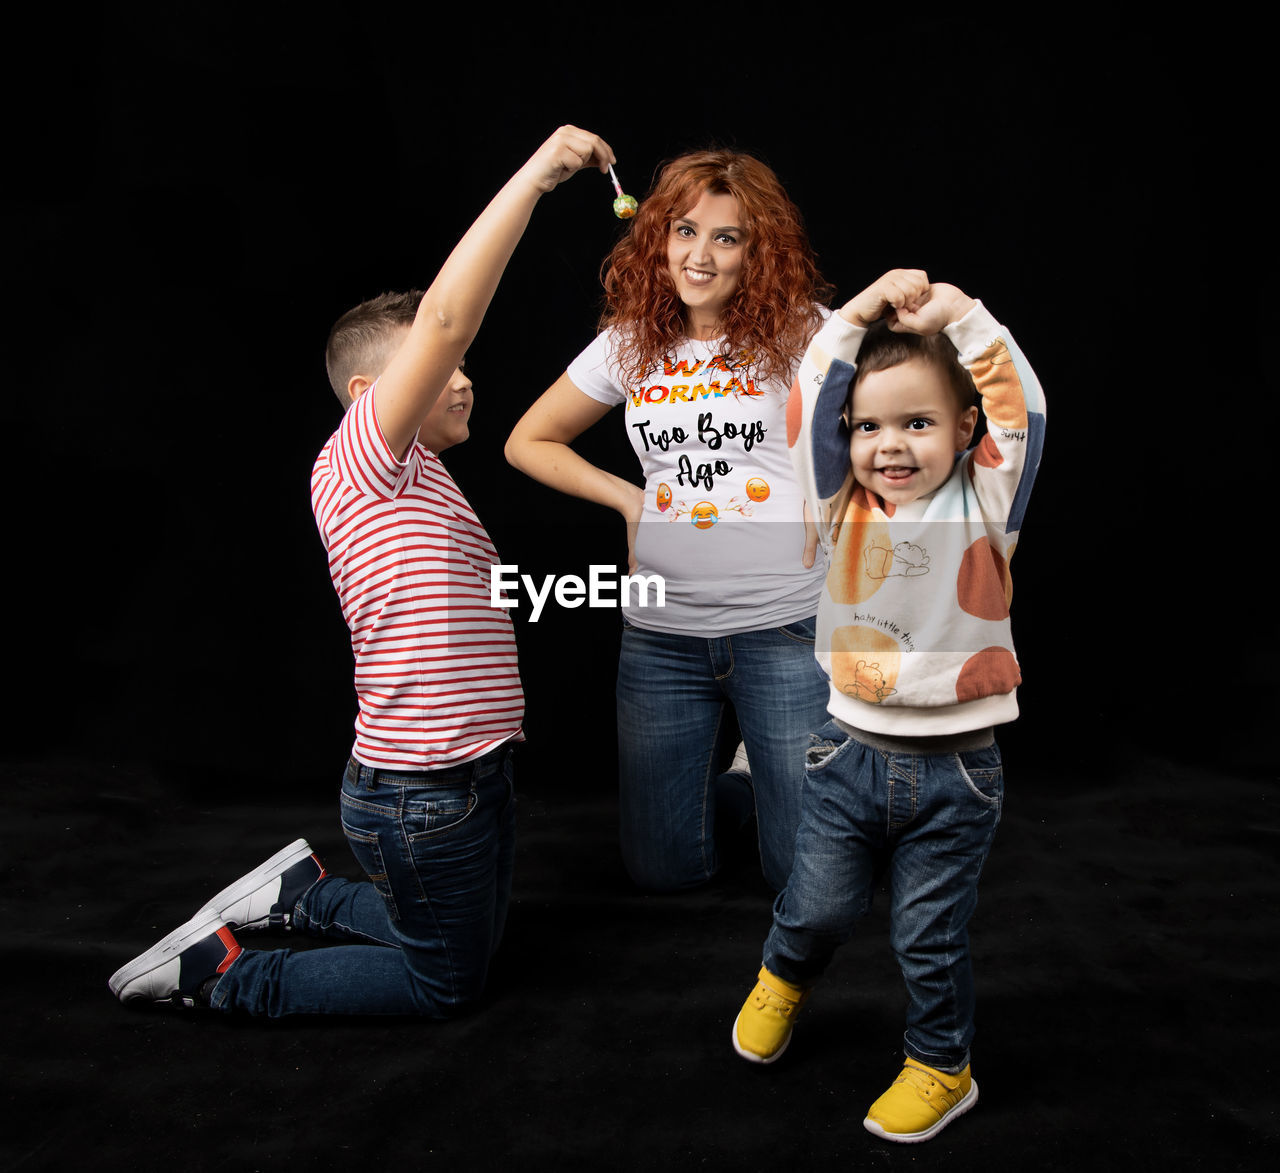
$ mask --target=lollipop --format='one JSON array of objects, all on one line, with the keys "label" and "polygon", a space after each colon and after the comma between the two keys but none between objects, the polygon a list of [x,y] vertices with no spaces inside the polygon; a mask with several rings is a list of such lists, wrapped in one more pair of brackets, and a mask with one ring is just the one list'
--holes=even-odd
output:
[{"label": "lollipop", "polygon": [[613,202],[613,210],[616,217],[626,220],[631,218],[636,214],[638,203],[634,197],[623,192],[612,165],[609,164],[609,173],[617,196]]}]

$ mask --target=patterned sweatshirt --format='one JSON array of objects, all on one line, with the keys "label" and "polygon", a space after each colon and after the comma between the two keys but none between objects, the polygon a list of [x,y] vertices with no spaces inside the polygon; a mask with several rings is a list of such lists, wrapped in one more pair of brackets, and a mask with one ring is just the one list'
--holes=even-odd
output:
[{"label": "patterned sweatshirt", "polygon": [[850,434],[841,417],[866,330],[835,315],[811,342],[787,405],[787,441],[797,474],[830,561],[818,614],[817,657],[831,684],[829,711],[836,717],[865,732],[912,738],[968,732],[1013,720],[1017,716],[1016,687],[1022,681],[1012,642],[1009,614],[1012,589],[1009,567],[1042,449],[1045,416],[1043,394],[1034,373],[1006,330],[979,304],[946,330],[981,394],[988,432],[976,446],[958,457],[949,479],[935,491],[905,505],[894,506],[855,482],[849,455]]}]

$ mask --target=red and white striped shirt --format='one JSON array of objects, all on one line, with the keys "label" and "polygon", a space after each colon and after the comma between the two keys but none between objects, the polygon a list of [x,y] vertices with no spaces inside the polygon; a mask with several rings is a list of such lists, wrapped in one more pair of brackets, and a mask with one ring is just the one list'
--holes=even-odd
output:
[{"label": "red and white striped shirt", "polygon": [[416,440],[401,463],[382,436],[376,414],[375,386],[358,398],[316,460],[311,483],[313,512],[329,556],[329,568],[352,638],[359,709],[353,755],[364,764],[379,768],[423,770],[467,762],[512,739],[520,740],[525,701],[518,670],[514,631],[508,611],[490,606],[490,569],[498,560],[494,544],[439,458]]}]

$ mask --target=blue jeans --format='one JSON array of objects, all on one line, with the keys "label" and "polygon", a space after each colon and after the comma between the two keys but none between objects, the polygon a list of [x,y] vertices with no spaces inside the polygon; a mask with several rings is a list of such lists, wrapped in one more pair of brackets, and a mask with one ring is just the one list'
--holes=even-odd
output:
[{"label": "blue jeans", "polygon": [[[790,869],[798,818],[803,759],[810,732],[825,720],[829,687],[814,658],[814,620],[810,618],[781,627],[710,639],[624,626],[617,687],[621,838],[624,863],[636,884],[654,890],[674,890],[699,885],[714,875],[719,865],[715,836],[717,806],[746,797],[747,818],[752,798],[742,774],[717,775],[726,704],[733,705],[749,759],[763,875],[776,891],[785,885]],[[726,819],[722,809],[722,823],[743,822],[742,815]]]},{"label": "blue jeans", "polygon": [[773,925],[765,944],[763,963],[770,971],[793,984],[811,986],[869,908],[878,863],[885,862],[891,890],[891,943],[908,989],[906,1054],[941,1071],[957,1072],[968,1062],[973,1033],[974,993],[967,927],[977,902],[978,879],[999,822],[1003,797],[1002,761],[997,746],[955,754],[893,754],[870,748],[830,723],[814,737],[806,771],[795,863],[788,885],[775,902]]},{"label": "blue jeans", "polygon": [[467,765],[431,771],[398,773],[349,762],[342,784],[341,819],[348,843],[369,880],[363,883],[325,876],[300,898],[293,915],[293,931],[348,942],[340,948],[243,952],[218,983],[210,1000],[213,1007],[275,1017],[293,1014],[412,1015],[443,1018],[462,1011],[478,999],[503,930],[510,892],[515,839],[515,807],[510,747],[504,746]]}]

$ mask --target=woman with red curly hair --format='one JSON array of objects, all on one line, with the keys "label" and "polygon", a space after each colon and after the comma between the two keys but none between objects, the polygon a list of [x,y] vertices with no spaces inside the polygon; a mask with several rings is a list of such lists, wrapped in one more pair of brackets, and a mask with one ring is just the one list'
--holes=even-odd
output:
[{"label": "woman with red curly hair", "polygon": [[[776,890],[785,886],[791,864],[808,733],[826,721],[827,686],[814,661],[814,617],[824,574],[807,533],[786,441],[786,401],[797,364],[823,317],[823,286],[797,210],[770,168],[750,155],[706,150],[668,163],[604,266],[606,306],[600,334],[517,424],[505,448],[510,463],[551,487],[613,507],[627,522],[631,574],[663,576],[666,604],[655,608],[652,595],[624,599],[624,628],[617,689],[622,852],[630,875],[642,887],[666,891],[701,884],[718,870],[716,830],[740,830],[756,812],[763,875]],[[577,456],[570,444],[617,405],[624,405],[626,429],[646,475],[644,489]],[[726,703],[734,707],[743,742],[729,772],[718,774]]]}]

